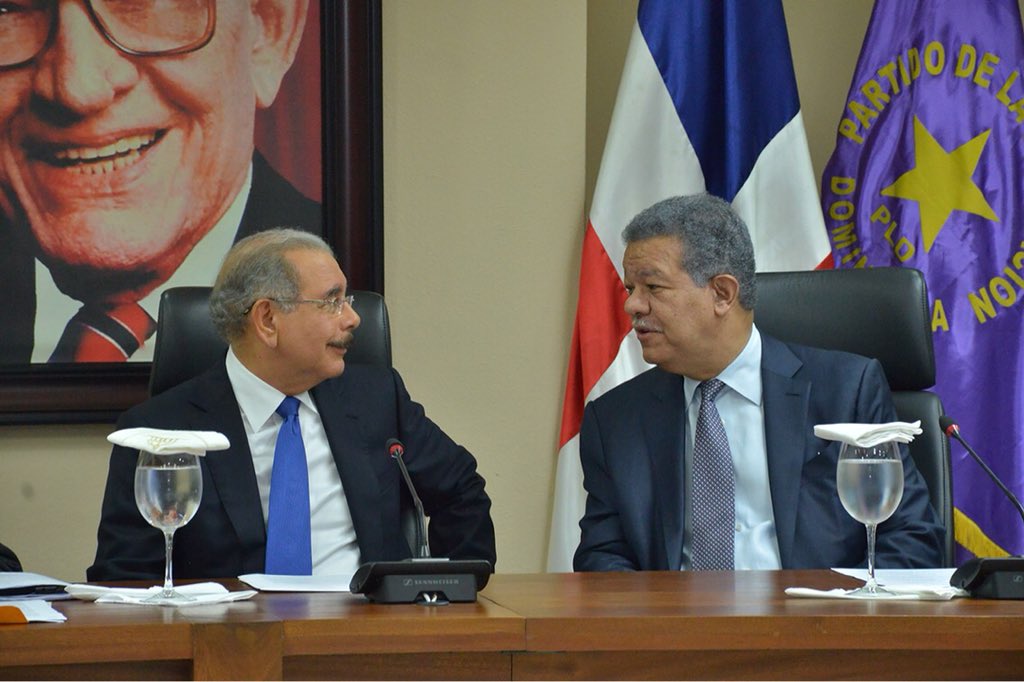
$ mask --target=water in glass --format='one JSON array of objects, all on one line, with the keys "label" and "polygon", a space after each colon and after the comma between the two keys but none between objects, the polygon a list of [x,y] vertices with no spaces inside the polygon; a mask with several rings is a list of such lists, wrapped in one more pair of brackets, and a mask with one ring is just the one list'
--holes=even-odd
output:
[{"label": "water in glass", "polygon": [[171,454],[159,454],[140,452],[134,483],[136,504],[143,518],[151,525],[163,532],[165,539],[165,576],[163,590],[152,598],[153,603],[168,603],[188,601],[188,597],[174,590],[172,580],[172,559],[173,535],[176,530],[190,521],[198,509],[202,494],[202,478],[197,455],[179,453]]},{"label": "water in glass", "polygon": [[893,514],[902,498],[904,486],[903,468],[899,448],[895,442],[891,441],[869,447],[860,447],[844,443],[841,447],[837,468],[837,488],[842,505],[853,518],[865,525],[867,534],[868,566],[868,580],[864,587],[851,591],[856,594],[885,596],[887,592],[878,586],[875,576],[875,545],[877,525],[885,521]]}]

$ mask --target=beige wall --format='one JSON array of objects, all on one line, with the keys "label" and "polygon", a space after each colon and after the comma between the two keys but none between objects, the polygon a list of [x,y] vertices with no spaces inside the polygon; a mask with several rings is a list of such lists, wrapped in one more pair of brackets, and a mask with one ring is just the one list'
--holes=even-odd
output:
[{"label": "beige wall", "polygon": [[[544,568],[559,416],[573,311],[583,215],[596,174],[635,8],[633,0],[384,0],[385,265],[387,297],[394,324],[395,361],[414,395],[449,433],[477,454],[493,500],[501,572],[539,571]],[[91,559],[106,464],[108,425],[0,427],[0,539],[16,549],[29,570],[80,581]],[[818,172],[831,152],[834,130],[870,12],[869,0],[784,0],[813,158]]]},{"label": "beige wall", "polygon": [[543,569],[565,359],[571,326],[584,190],[586,6],[583,2],[536,0],[505,2],[392,0],[384,4],[385,291],[392,317],[395,361],[412,394],[447,432],[477,455],[491,495],[498,542],[499,570],[525,572]]}]

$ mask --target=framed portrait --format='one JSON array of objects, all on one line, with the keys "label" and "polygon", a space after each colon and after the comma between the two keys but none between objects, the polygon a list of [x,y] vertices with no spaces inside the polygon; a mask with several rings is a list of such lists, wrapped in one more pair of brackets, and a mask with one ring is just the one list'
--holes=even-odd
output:
[{"label": "framed portrait", "polygon": [[[87,354],[72,328],[93,314],[90,299],[100,296],[108,308],[125,299],[153,329],[160,293],[171,286],[211,284],[225,252],[238,237],[270,227],[289,226],[320,233],[335,249],[352,290],[383,291],[381,92],[381,0],[280,0],[264,21],[246,23],[249,4],[226,0],[156,6],[192,14],[134,25],[131,17],[104,17],[119,5],[76,4],[84,20],[58,25],[55,7],[37,14],[51,22],[47,42],[28,38],[0,69],[0,79],[34,68],[50,68],[56,87],[27,86],[17,106],[0,104],[0,126],[18,131],[0,157],[0,424],[103,423],[146,399],[153,339],[143,342],[121,363]],[[90,40],[102,48],[87,50],[94,63],[75,66],[74,54],[45,55]],[[71,26],[89,32],[74,40],[55,40],[53,36]],[[176,27],[156,36],[154,26]]]}]

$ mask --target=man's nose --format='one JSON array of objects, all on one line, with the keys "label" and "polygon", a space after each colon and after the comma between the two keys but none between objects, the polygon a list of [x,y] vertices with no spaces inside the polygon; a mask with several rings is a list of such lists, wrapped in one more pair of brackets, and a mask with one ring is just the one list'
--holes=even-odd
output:
[{"label": "man's nose", "polygon": [[631,316],[646,314],[649,310],[649,306],[646,297],[641,293],[639,289],[635,289],[627,295],[624,306],[625,312]]},{"label": "man's nose", "polygon": [[34,89],[37,95],[47,101],[79,114],[88,114],[103,109],[137,81],[139,74],[132,58],[122,53],[105,38],[93,22],[82,0],[60,0],[57,9],[57,26],[52,41],[36,59]]},{"label": "man's nose", "polygon": [[343,328],[349,331],[355,330],[361,323],[361,318],[352,305],[348,304],[343,311],[342,316],[342,322]]}]

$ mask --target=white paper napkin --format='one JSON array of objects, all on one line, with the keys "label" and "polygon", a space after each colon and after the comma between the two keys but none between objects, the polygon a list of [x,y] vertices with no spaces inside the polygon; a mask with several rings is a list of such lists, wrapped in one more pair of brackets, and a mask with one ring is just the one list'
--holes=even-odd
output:
[{"label": "white paper napkin", "polygon": [[[949,600],[956,597],[967,596],[967,591],[950,586],[949,581],[954,569],[876,569],[876,576],[880,585],[891,594],[850,594],[850,590],[841,589],[821,590],[797,587],[787,588],[784,592],[789,596],[796,597],[879,600]],[[832,571],[866,582],[868,575],[866,569],[831,568]]]},{"label": "white paper napkin", "polygon": [[816,437],[841,442],[861,447],[871,447],[887,441],[894,441],[902,443],[910,443],[916,435],[920,435],[922,431],[919,420],[911,423],[905,422],[893,422],[882,424],[864,424],[844,423],[815,425],[813,430]]},{"label": "white paper napkin", "polygon": [[889,593],[854,593],[850,590],[836,588],[831,590],[819,590],[808,588],[793,587],[785,589],[785,595],[792,597],[842,599],[865,600],[949,600],[959,596],[966,596],[967,593],[960,589],[951,587],[939,589],[921,586],[918,590],[908,586],[893,587],[885,586]]},{"label": "white paper napkin", "polygon": [[72,584],[65,588],[68,593],[78,599],[100,603],[119,603],[149,605],[195,606],[237,601],[248,599],[258,593],[254,590],[231,592],[218,583],[207,582],[176,586],[175,590],[191,598],[190,600],[163,600],[151,602],[145,600],[163,591],[161,585],[148,588],[114,588],[84,584]]},{"label": "white paper napkin", "polygon": [[207,452],[227,449],[230,445],[227,437],[219,432],[159,429],[143,427],[118,430],[108,435],[107,440],[114,444],[156,454],[170,454],[181,453],[202,456]]}]

